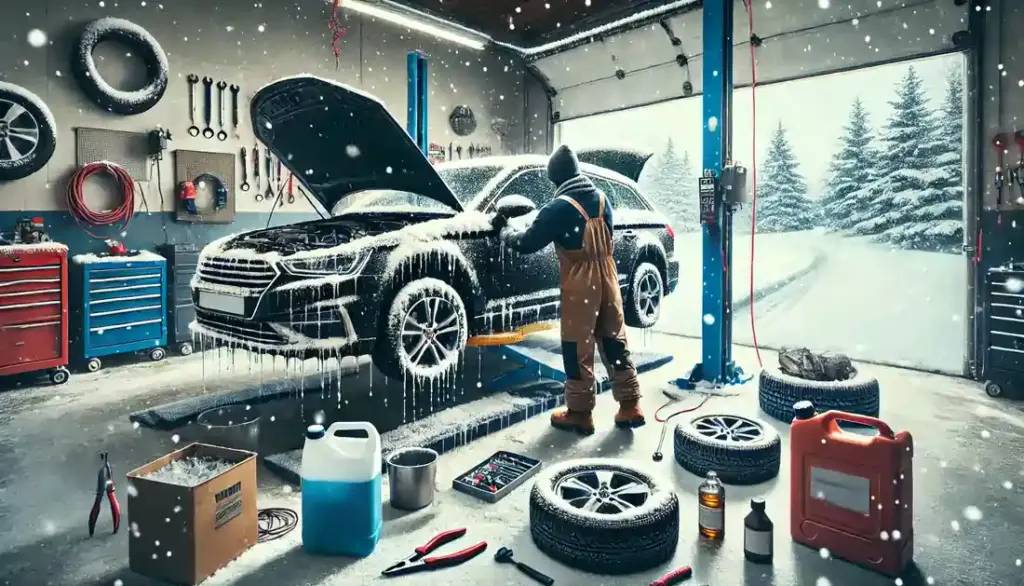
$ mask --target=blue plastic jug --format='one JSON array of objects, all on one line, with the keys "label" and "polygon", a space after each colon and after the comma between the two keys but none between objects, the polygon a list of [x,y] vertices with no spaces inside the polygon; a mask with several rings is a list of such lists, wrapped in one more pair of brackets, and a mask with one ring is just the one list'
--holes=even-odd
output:
[{"label": "blue plastic jug", "polygon": [[[322,425],[308,426],[302,455],[301,473],[302,544],[305,551],[313,554],[364,557],[373,552],[380,538],[382,521],[381,441],[379,434],[372,424],[365,422],[335,422],[326,431]],[[339,437],[334,434],[343,431],[363,431],[368,437]]]}]

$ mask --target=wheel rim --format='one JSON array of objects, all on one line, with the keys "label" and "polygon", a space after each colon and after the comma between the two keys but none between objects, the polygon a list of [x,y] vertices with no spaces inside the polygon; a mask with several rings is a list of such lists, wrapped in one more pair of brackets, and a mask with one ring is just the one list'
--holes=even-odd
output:
[{"label": "wheel rim", "polygon": [[724,415],[713,415],[698,418],[693,423],[695,430],[698,434],[709,439],[731,443],[744,444],[755,442],[764,437],[763,427],[755,421],[738,416]]},{"label": "wheel rim", "polygon": [[617,514],[640,507],[650,498],[651,488],[648,483],[631,474],[613,470],[589,470],[570,474],[560,479],[554,487],[554,491],[565,503],[574,508],[600,514]]},{"label": "wheel rim", "polygon": [[647,272],[641,276],[637,286],[637,309],[640,314],[646,318],[651,318],[657,315],[660,309],[660,301],[662,290],[662,286],[656,274],[652,272]]},{"label": "wheel rim", "polygon": [[10,100],[0,99],[0,162],[15,162],[30,156],[35,150],[39,140],[40,126],[37,120],[23,106]]},{"label": "wheel rim", "polygon": [[455,353],[459,351],[461,325],[457,309],[449,300],[439,297],[427,297],[417,301],[406,313],[403,323],[401,346],[404,354],[411,365],[418,367],[429,367],[443,364]]}]

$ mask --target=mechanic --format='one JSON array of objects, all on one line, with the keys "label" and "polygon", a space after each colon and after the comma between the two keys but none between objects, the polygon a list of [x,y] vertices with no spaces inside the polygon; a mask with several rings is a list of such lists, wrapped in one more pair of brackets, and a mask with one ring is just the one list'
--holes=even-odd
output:
[{"label": "mechanic", "polygon": [[554,198],[540,209],[532,223],[523,231],[512,228],[502,214],[495,215],[494,223],[506,245],[524,254],[536,253],[554,242],[559,261],[561,288],[561,332],[563,361],[567,379],[564,390],[566,407],[555,411],[550,420],[554,427],[589,435],[596,430],[592,414],[595,404],[594,348],[596,342],[603,362],[611,375],[613,395],[620,406],[615,418],[616,427],[633,428],[644,425],[644,416],[638,405],[640,394],[636,370],[629,353],[624,322],[623,305],[613,253],[613,209],[606,197],[587,177],[581,175],[576,154],[564,144],[555,150],[548,161],[548,176],[557,187]]}]

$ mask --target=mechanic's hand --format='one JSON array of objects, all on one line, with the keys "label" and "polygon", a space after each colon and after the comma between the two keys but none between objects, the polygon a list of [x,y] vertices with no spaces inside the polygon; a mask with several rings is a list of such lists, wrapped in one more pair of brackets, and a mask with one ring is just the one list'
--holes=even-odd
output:
[{"label": "mechanic's hand", "polygon": [[502,214],[498,213],[491,219],[492,226],[495,230],[500,231],[507,226],[508,222],[508,218]]}]

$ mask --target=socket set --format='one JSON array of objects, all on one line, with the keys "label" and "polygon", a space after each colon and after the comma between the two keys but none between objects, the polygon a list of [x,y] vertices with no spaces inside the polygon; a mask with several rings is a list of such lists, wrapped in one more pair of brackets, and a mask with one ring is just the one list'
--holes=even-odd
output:
[{"label": "socket set", "polygon": [[475,467],[453,480],[454,489],[490,503],[494,503],[502,499],[539,471],[542,461],[506,451],[498,451]]}]

